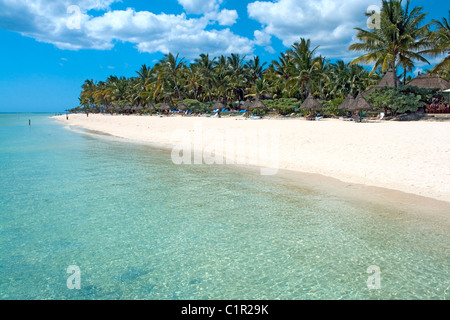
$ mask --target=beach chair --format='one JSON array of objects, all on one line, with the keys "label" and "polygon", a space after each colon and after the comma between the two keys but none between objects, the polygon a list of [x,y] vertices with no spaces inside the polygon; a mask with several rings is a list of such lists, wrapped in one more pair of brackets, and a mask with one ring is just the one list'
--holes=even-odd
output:
[{"label": "beach chair", "polygon": [[237,120],[242,120],[247,118],[245,118],[246,112],[246,110],[242,110],[245,112],[243,112],[242,111],[238,113],[243,113],[241,115],[234,118]]}]

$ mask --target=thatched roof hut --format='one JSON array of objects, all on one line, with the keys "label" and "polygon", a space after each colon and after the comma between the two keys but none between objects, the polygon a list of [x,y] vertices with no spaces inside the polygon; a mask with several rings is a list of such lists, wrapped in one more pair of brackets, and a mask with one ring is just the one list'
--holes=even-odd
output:
[{"label": "thatched roof hut", "polygon": [[177,109],[181,111],[183,111],[187,110],[187,107],[183,104],[179,104],[181,105],[178,105]]},{"label": "thatched roof hut", "polygon": [[323,108],[321,104],[310,94],[300,107],[300,109],[312,110],[315,109],[321,109]]},{"label": "thatched roof hut", "polygon": [[152,104],[148,104],[150,105],[146,106],[146,109],[150,111],[154,111],[155,109],[154,105]]},{"label": "thatched roof hut", "polygon": [[249,109],[249,110],[262,109],[267,109],[266,105],[261,101],[260,100],[256,100],[256,101],[250,104]]},{"label": "thatched roof hut", "polygon": [[400,83],[397,76],[392,69],[389,69],[377,85],[372,86],[371,88],[362,94],[365,97],[371,94],[375,89],[387,87],[395,87],[395,83],[400,84]]},{"label": "thatched roof hut", "polygon": [[409,82],[408,85],[415,86],[421,88],[435,89],[439,89],[442,91],[449,89],[450,89],[450,83],[446,80],[442,78],[438,75],[427,75],[423,74],[425,75],[420,75],[414,79]]}]

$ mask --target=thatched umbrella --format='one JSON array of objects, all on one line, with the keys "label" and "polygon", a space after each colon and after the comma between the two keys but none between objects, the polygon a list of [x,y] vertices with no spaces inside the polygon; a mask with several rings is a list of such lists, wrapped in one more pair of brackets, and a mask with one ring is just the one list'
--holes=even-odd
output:
[{"label": "thatched umbrella", "polygon": [[137,105],[139,106],[135,107],[135,111],[133,112],[137,112],[141,114],[144,109],[141,105]]},{"label": "thatched umbrella", "polygon": [[[372,107],[362,95],[361,92],[354,101],[349,105],[347,109],[350,111],[356,111],[360,114],[363,111],[368,111],[373,109]],[[360,122],[362,120],[360,116]]]},{"label": "thatched umbrella", "polygon": [[249,110],[262,109],[267,109],[267,108],[262,101],[258,100],[256,100],[256,101],[251,104],[250,103]]},{"label": "thatched umbrella", "polygon": [[154,111],[155,109],[154,105],[152,104],[150,104],[145,108],[150,111]]},{"label": "thatched umbrella", "polygon": [[179,109],[177,110],[183,111],[187,110],[187,108],[184,104],[180,104],[177,108]]},{"label": "thatched umbrella", "polygon": [[247,100],[248,101],[243,102],[245,103],[241,105],[240,108],[242,110],[248,110],[250,108],[251,104],[251,102]]},{"label": "thatched umbrella", "polygon": [[372,110],[373,109],[372,107],[362,95],[361,92],[350,106],[349,109],[349,110],[366,111]]},{"label": "thatched umbrella", "polygon": [[218,101],[213,105],[212,109],[214,110],[219,109],[217,110],[221,110],[227,107],[222,103]]},{"label": "thatched umbrella", "polygon": [[310,111],[311,114],[311,110],[316,109],[321,109],[323,108],[321,104],[311,95],[313,94],[309,94],[309,95],[305,101],[304,101],[300,107],[300,109],[305,109]]},{"label": "thatched umbrella", "polygon": [[131,105],[127,105],[125,106],[124,106],[122,110],[123,110],[123,112],[128,114],[132,112],[132,107]]},{"label": "thatched umbrella", "polygon": [[104,107],[104,110],[109,113],[113,114],[114,110],[114,107],[112,105],[108,105]]},{"label": "thatched umbrella", "polygon": [[165,103],[164,103],[158,108],[163,111],[165,110],[169,111],[167,110],[171,110],[171,108],[169,104]]},{"label": "thatched umbrella", "polygon": [[355,102],[355,97],[354,99],[353,95],[349,94],[345,100],[341,104],[338,108],[340,109],[349,110],[349,109],[354,102]]}]

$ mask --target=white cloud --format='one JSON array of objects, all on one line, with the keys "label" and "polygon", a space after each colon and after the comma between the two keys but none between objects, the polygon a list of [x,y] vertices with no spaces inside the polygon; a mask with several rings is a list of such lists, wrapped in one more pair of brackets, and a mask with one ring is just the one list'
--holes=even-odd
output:
[{"label": "white cloud", "polygon": [[380,0],[348,0],[344,1],[328,0],[319,0],[315,1],[303,0],[278,0],[277,2],[261,1],[252,2],[247,6],[249,17],[261,23],[262,27],[261,34],[255,34],[256,40],[267,38],[262,34],[274,36],[282,40],[284,44],[287,48],[302,37],[311,39],[313,45],[321,45],[319,52],[330,58],[348,56],[347,48],[350,44],[355,33],[354,27],[364,27],[367,19],[364,14],[369,6],[377,3]]},{"label": "white cloud", "polygon": [[230,26],[236,23],[236,22],[238,18],[238,14],[236,10],[232,10],[224,9],[218,12],[212,12],[205,15],[205,17],[213,21],[218,21],[219,25],[226,26]]},{"label": "white cloud", "polygon": [[271,42],[271,35],[268,33],[264,31],[262,31],[256,30],[255,32],[254,30],[255,44],[262,46],[265,46],[270,44]]},{"label": "white cloud", "polygon": [[208,53],[212,56],[225,55],[233,53],[244,54],[249,54],[253,52],[253,44],[249,39],[235,35],[228,29],[218,31],[207,31],[203,30],[198,33],[194,34],[171,33],[168,38],[153,38],[152,40],[139,43],[137,47],[142,52],[150,52],[148,53],[159,52],[167,53],[170,52],[182,52],[183,55],[187,57],[198,57],[199,54],[204,53]]},{"label": "white cloud", "polygon": [[[157,14],[147,11],[141,11],[137,12],[133,9],[111,11],[109,5],[118,0],[62,0],[58,1],[44,0],[0,0],[0,28],[18,32],[25,36],[31,37],[41,42],[50,43],[61,49],[71,50],[90,49],[106,50],[114,48],[114,43],[118,41],[132,43],[142,52],[168,52],[179,53],[189,58],[200,53],[221,54],[234,52],[244,54],[249,54],[253,52],[253,44],[249,39],[238,36],[228,29],[216,30],[207,27],[216,22],[223,26],[228,26],[234,24],[238,18],[237,11],[224,9],[217,11],[222,0],[208,1],[182,1],[187,8],[196,4],[201,6],[202,10],[214,10],[198,18],[189,18],[183,13],[178,15],[161,13]],[[66,9],[73,4],[80,5],[80,28],[69,28],[67,23],[74,13],[68,14]],[[90,10],[109,10],[103,13],[99,11],[94,14]]]},{"label": "white cloud", "polygon": [[219,9],[219,7],[223,1],[224,0],[178,0],[178,3],[183,6],[183,7],[187,13],[198,14],[202,14],[212,12],[217,12]]}]

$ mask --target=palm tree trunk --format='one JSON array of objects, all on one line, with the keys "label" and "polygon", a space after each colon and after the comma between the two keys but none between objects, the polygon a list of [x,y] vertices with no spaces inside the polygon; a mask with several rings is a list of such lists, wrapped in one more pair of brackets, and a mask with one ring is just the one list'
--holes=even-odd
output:
[{"label": "palm tree trunk", "polygon": [[394,82],[395,87],[397,90],[398,84],[397,69],[397,67],[395,61],[393,63]]}]

